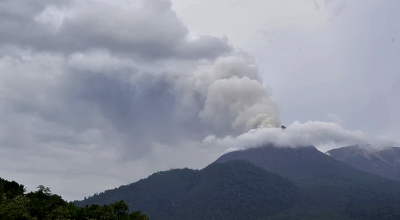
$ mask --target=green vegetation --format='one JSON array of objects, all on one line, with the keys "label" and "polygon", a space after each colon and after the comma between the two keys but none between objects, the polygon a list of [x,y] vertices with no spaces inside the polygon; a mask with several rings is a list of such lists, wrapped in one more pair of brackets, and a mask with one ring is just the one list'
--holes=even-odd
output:
[{"label": "green vegetation", "polygon": [[182,169],[156,173],[141,181],[96,195],[83,201],[76,201],[75,204],[82,207],[89,204],[111,204],[122,199],[131,207],[148,213],[151,220],[237,220],[241,219],[252,220],[336,220],[400,220],[400,183],[357,170],[350,166],[339,162],[313,148],[297,148],[299,149],[267,147],[226,154],[214,163],[201,170]]},{"label": "green vegetation", "polygon": [[346,164],[339,162],[319,151],[314,147],[302,148],[279,148],[272,146],[264,146],[266,147],[254,148],[248,150],[229,153],[222,156],[215,162],[220,163],[233,160],[246,160],[259,167],[287,178],[295,183],[300,192],[300,198],[296,204],[290,209],[282,212],[278,215],[267,218],[268,220],[301,219],[354,219],[358,220],[370,219],[391,220],[400,219],[400,183],[374,175],[360,171]]},{"label": "green vegetation", "polygon": [[141,181],[96,195],[83,201],[76,201],[75,204],[82,206],[89,204],[110,204],[122,199],[128,203],[130,207],[141,210],[148,214],[150,219],[159,220],[203,220],[207,219],[230,220],[254,220],[269,216],[272,216],[289,209],[295,204],[298,197],[298,190],[293,183],[277,175],[264,170],[244,161],[233,161],[222,164],[213,164],[201,170],[179,169],[156,173]]},{"label": "green vegetation", "polygon": [[26,193],[25,187],[14,181],[8,181],[0,178],[0,220],[67,220],[71,219],[78,220],[100,219],[109,220],[149,220],[143,213],[137,211],[129,214],[129,206],[122,200],[116,202],[112,204],[100,206],[98,205],[94,205],[82,207],[76,207],[73,203],[69,203],[63,200],[61,196],[51,193],[50,189],[41,185],[36,192]]},{"label": "green vegetation", "polygon": [[[104,219],[117,220],[194,220],[300,220],[312,219],[317,220],[376,220],[400,220],[400,183],[354,169],[329,157],[313,148],[290,149],[286,148],[260,148],[246,151],[236,152],[222,156],[218,161],[201,170],[179,169],[156,173],[140,181],[92,196],[82,201],[67,202],[44,186],[39,186],[37,191],[26,193],[24,186],[12,181],[8,181],[0,178],[0,220],[65,220],[69,219],[80,220]],[[145,212],[149,217],[138,211],[129,214],[129,208]]]}]

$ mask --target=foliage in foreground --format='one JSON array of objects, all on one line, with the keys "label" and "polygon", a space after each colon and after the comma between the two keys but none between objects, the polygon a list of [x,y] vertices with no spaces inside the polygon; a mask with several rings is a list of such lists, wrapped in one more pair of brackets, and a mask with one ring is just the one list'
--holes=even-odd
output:
[{"label": "foliage in foreground", "polygon": [[82,207],[78,207],[71,203],[66,202],[61,196],[51,193],[50,189],[41,185],[36,192],[26,193],[24,186],[14,181],[8,181],[0,178],[0,220],[69,220],[67,219],[82,220],[100,219],[109,220],[149,220],[144,214],[139,211],[136,211],[129,214],[129,206],[123,201],[116,202],[112,204],[100,206],[101,205],[93,205]]}]

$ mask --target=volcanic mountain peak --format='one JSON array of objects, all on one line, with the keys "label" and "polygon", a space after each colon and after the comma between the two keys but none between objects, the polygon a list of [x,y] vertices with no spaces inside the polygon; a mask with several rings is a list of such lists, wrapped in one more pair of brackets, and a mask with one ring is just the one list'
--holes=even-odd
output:
[{"label": "volcanic mountain peak", "polygon": [[357,169],[391,179],[400,180],[400,147],[392,147],[378,148],[374,146],[370,145],[354,145],[331,150],[325,153],[328,155],[337,160],[350,165]]}]

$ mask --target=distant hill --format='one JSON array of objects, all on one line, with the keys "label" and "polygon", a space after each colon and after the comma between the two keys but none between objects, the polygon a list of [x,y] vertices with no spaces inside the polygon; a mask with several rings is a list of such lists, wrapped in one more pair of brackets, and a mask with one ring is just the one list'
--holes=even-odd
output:
[{"label": "distant hill", "polygon": [[217,159],[215,163],[222,163],[234,160],[245,160],[268,171],[276,173],[294,182],[300,189],[301,200],[290,210],[282,214],[271,219],[302,219],[400,219],[400,184],[390,180],[358,170],[349,165],[340,162],[319,151],[314,147],[290,148],[276,147],[272,145],[266,145],[266,146],[231,152],[224,155]]},{"label": "distant hill", "polygon": [[277,175],[264,170],[244,161],[232,161],[225,163],[214,163],[201,170],[179,169],[155,173],[147,178],[134,183],[101,193],[82,201],[73,202],[80,207],[89,204],[108,204],[123,199],[131,208],[141,210],[147,214],[151,220],[204,220],[208,219],[223,220],[254,220],[279,214],[291,208],[297,201],[299,194],[298,188],[291,182]]},{"label": "distant hill", "polygon": [[373,149],[369,146],[351,145],[353,146],[349,146],[331,150],[325,153],[335,159],[341,162],[348,164],[357,169],[387,178],[395,180],[400,181],[400,147],[390,147],[378,150]]}]

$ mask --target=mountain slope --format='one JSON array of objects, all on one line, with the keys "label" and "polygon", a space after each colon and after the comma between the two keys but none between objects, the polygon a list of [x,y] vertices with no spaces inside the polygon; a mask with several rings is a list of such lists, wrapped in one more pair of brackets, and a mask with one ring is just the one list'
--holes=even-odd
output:
[{"label": "mountain slope", "polygon": [[259,167],[287,178],[298,184],[303,185],[334,182],[336,184],[360,183],[372,185],[385,184],[389,186],[395,185],[394,183],[367,173],[358,170],[346,164],[342,163],[319,151],[315,147],[311,146],[298,148],[292,148],[276,147],[272,145],[264,145],[266,146],[255,148],[251,148],[244,150],[231,152],[223,155],[214,162],[217,163],[221,163],[233,160],[246,160]]},{"label": "mountain slope", "polygon": [[383,149],[379,150],[375,150],[368,147],[368,146],[353,145],[349,146],[331,150],[326,153],[331,156],[331,157],[341,162],[348,164],[357,169],[373,174],[381,176],[387,178],[395,180],[400,181],[400,147],[390,147]]},{"label": "mountain slope", "polygon": [[141,181],[96,195],[85,200],[74,202],[80,206],[91,204],[107,204],[124,199],[132,208],[141,210],[149,215],[151,220],[218,220],[253,219],[262,220],[311,219],[316,220],[329,219],[352,220],[378,219],[383,220],[400,220],[400,183],[361,171],[338,161],[319,151],[315,147],[293,148],[279,148],[272,145],[262,147],[227,153],[207,167],[201,170],[180,169],[156,173]]},{"label": "mountain slope", "polygon": [[138,182],[99,194],[82,201],[74,202],[81,207],[87,204],[108,204],[122,199],[127,202],[130,207],[141,210],[147,214],[151,220],[172,220],[176,219],[185,220],[221,219],[220,220],[258,219],[278,214],[292,207],[298,198],[298,190],[293,183],[275,174],[270,173],[245,161],[232,161],[221,164],[212,164],[199,171],[183,169],[156,173]]},{"label": "mountain slope", "polygon": [[[282,215],[289,215],[289,219],[300,219],[300,216],[305,216],[305,219],[324,219],[327,215],[334,219],[400,219],[400,207],[397,205],[400,201],[400,185],[396,182],[360,171],[346,164],[340,162],[319,151],[315,147],[289,148],[275,147],[271,144],[266,146],[227,153],[215,161],[215,163],[221,163],[233,160],[245,160],[268,171],[276,173],[287,178],[296,183],[300,190],[301,200],[291,209]],[[282,219],[277,216],[270,219]]]}]

